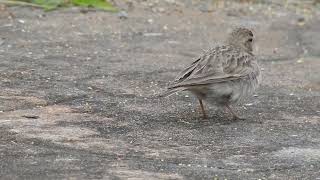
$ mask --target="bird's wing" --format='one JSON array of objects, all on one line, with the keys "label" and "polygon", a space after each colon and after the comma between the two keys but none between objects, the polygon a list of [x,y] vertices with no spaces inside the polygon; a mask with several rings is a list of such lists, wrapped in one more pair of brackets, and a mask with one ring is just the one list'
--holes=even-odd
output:
[{"label": "bird's wing", "polygon": [[[214,72],[217,74],[221,74],[222,72],[221,62],[213,62],[219,60],[219,58],[213,57],[217,54],[215,53],[217,49],[218,48],[213,48],[215,49],[211,49],[206,52],[195,61],[189,66],[184,70],[178,74],[178,75],[170,85],[172,85],[171,86],[179,83],[191,78],[205,71],[208,71],[208,68],[212,69],[209,71]],[[215,66],[211,66],[211,64],[215,64]]]},{"label": "bird's wing", "polygon": [[171,84],[176,84],[180,82],[181,82],[189,77],[190,77],[190,76],[199,65],[201,60],[201,57],[200,57],[184,70],[178,74],[178,75]]},{"label": "bird's wing", "polygon": [[200,85],[205,85],[209,84],[235,80],[243,78],[253,72],[253,67],[251,62],[254,61],[254,56],[250,54],[241,51],[228,46],[222,46],[211,50],[207,53],[202,56],[183,71],[179,75],[175,80],[168,88],[171,88]]}]

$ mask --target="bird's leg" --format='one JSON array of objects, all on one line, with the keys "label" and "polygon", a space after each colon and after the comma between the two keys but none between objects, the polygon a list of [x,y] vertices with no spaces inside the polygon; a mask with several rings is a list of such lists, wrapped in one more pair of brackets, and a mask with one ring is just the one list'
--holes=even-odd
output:
[{"label": "bird's leg", "polygon": [[200,104],[200,106],[203,116],[204,119],[207,119],[207,117],[203,104],[201,99],[198,99]]},{"label": "bird's leg", "polygon": [[229,105],[226,105],[226,107],[229,111],[229,113],[230,111],[233,116],[233,119],[238,120],[244,120],[244,118],[240,117],[233,111]]}]

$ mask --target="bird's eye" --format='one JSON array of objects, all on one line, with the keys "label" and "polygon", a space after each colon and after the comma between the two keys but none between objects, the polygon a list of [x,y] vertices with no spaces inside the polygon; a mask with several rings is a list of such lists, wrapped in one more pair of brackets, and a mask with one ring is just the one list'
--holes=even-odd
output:
[{"label": "bird's eye", "polygon": [[251,38],[247,40],[249,41],[247,42],[253,42],[253,39]]}]

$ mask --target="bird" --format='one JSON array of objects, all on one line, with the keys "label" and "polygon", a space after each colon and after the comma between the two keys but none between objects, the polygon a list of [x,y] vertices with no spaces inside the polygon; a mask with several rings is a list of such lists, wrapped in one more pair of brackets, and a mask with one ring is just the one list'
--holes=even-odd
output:
[{"label": "bird", "polygon": [[203,101],[209,104],[228,110],[232,115],[234,119],[245,119],[236,114],[231,107],[231,105],[241,102],[254,93],[258,87],[261,80],[261,74],[257,59],[253,53],[254,37],[253,32],[249,29],[245,27],[236,27],[228,35],[225,41],[222,45],[218,45],[208,50],[182,71],[176,77],[166,88],[166,91],[160,96],[166,97],[181,91],[189,91],[196,96],[199,102],[203,118],[208,118],[207,114],[205,110]]}]

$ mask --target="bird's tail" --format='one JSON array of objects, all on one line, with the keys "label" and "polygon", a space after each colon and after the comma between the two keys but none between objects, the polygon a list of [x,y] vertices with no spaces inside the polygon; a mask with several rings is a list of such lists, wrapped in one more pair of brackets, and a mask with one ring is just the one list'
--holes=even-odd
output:
[{"label": "bird's tail", "polygon": [[171,90],[171,88],[164,92],[158,95],[158,97],[166,97],[170,96],[175,93],[178,92],[186,90],[186,88],[184,87],[180,87],[176,88],[172,88]]}]

